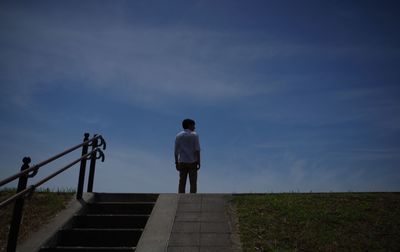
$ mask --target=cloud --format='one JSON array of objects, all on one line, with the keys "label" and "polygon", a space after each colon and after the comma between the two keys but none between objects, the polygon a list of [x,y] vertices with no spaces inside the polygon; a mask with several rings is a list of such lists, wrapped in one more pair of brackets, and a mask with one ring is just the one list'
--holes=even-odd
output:
[{"label": "cloud", "polygon": [[13,102],[22,105],[30,101],[29,94],[37,92],[42,88],[47,88],[66,83],[70,86],[86,85],[123,100],[146,105],[157,103],[163,104],[178,100],[193,101],[202,101],[206,103],[216,103],[238,98],[251,96],[263,91],[264,87],[251,83],[246,83],[231,76],[229,66],[236,63],[230,61],[229,52],[221,57],[213,56],[215,52],[225,47],[226,34],[208,31],[190,31],[180,28],[172,28],[164,29],[147,27],[141,28],[124,24],[116,28],[113,24],[94,31],[79,29],[79,22],[72,26],[55,25],[49,20],[38,18],[29,13],[25,16],[18,12],[20,19],[8,16],[14,26],[3,39],[2,51],[3,57],[0,63],[3,80],[6,86],[4,93],[11,95]]},{"label": "cloud", "polygon": [[343,150],[342,154],[347,156],[352,159],[364,160],[375,161],[400,160],[400,149],[392,148],[386,148],[382,147],[384,148],[357,148],[345,150]]},{"label": "cloud", "polygon": [[[58,20],[53,16],[43,16],[37,11],[11,10],[1,12],[2,18],[7,36],[2,37],[0,69],[4,86],[2,93],[10,99],[13,104],[29,106],[32,101],[31,96],[43,89],[63,84],[74,88],[84,85],[110,97],[137,105],[162,107],[169,103],[190,102],[213,104],[257,96],[266,96],[279,90],[291,90],[303,77],[294,73],[281,76],[272,73],[267,74],[248,68],[255,62],[271,63],[279,60],[310,56],[322,58],[342,56],[353,54],[363,58],[366,49],[351,46],[335,47],[307,44],[284,42],[264,36],[260,36],[253,32],[233,31],[228,32],[207,30],[182,26],[155,27],[143,24],[139,25],[130,23],[121,18],[117,18],[111,23],[103,22],[101,16],[93,16],[90,22],[80,15],[75,21],[66,16]],[[59,22],[67,17],[69,22]],[[96,26],[93,20],[97,20],[100,24]]]}]

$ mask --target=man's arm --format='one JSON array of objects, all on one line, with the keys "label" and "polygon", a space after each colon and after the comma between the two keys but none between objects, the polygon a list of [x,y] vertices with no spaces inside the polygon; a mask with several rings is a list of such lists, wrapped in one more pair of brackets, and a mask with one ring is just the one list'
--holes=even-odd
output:
[{"label": "man's arm", "polygon": [[199,136],[196,134],[195,151],[196,165],[198,170],[200,169],[201,165],[200,148]]},{"label": "man's arm", "polygon": [[175,162],[176,170],[180,171],[179,170],[179,166],[178,157],[179,156],[175,155]]},{"label": "man's arm", "polygon": [[178,155],[176,153],[174,156],[175,160],[175,164],[179,163],[178,162]]},{"label": "man's arm", "polygon": [[196,164],[198,170],[199,170],[201,166],[200,151],[196,151],[195,153],[196,161],[197,159]]},{"label": "man's arm", "polygon": [[178,148],[177,139],[175,140],[174,153],[175,162],[176,170],[180,171],[179,170],[178,155]]}]

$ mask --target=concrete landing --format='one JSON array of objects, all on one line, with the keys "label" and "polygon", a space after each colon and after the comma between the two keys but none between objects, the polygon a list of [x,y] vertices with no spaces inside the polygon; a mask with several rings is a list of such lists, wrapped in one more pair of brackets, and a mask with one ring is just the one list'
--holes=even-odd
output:
[{"label": "concrete landing", "polygon": [[180,252],[210,252],[241,251],[239,235],[238,235],[236,218],[231,203],[232,195],[228,194],[160,194],[155,207],[143,233],[136,250],[138,252],[155,252],[159,251]]}]

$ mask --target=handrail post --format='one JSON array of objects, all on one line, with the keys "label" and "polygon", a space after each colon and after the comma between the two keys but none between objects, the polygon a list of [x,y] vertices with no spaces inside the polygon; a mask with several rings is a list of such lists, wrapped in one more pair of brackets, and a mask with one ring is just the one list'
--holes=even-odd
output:
[{"label": "handrail post", "polygon": [[[81,199],[82,199],[83,190],[85,173],[86,165],[86,158],[81,160],[79,177],[78,184],[76,199],[80,200]],[[88,144],[84,144],[82,148],[82,156],[86,155],[88,152]],[[85,142],[89,140],[89,133],[85,133],[83,142]]]},{"label": "handrail post", "polygon": [[[20,197],[22,198],[17,199],[14,206],[14,209],[9,232],[7,247],[7,252],[15,252],[17,243],[20,225],[22,217],[22,213],[24,205],[24,197]],[[25,174],[21,176],[20,175],[18,184],[17,193],[22,191],[27,188],[28,174]],[[21,167],[21,171],[23,171],[29,168],[29,165],[32,159],[28,157],[24,157],[23,160],[23,164]]]},{"label": "handrail post", "polygon": [[[96,160],[97,152],[95,152],[91,155],[90,168],[88,182],[87,192],[93,192],[93,188],[94,176],[95,172]],[[97,138],[93,140],[92,147],[92,151],[96,149],[98,145],[98,140]],[[95,133],[94,137],[98,136]]]}]

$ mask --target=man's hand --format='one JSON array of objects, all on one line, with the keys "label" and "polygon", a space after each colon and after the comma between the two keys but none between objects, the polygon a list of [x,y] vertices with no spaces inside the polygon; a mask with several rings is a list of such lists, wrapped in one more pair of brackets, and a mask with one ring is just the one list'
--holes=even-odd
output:
[{"label": "man's hand", "polygon": [[196,165],[197,170],[199,170],[201,166],[200,162],[197,162]]},{"label": "man's hand", "polygon": [[175,164],[176,166],[176,170],[179,171],[180,171],[180,165],[177,161]]}]

